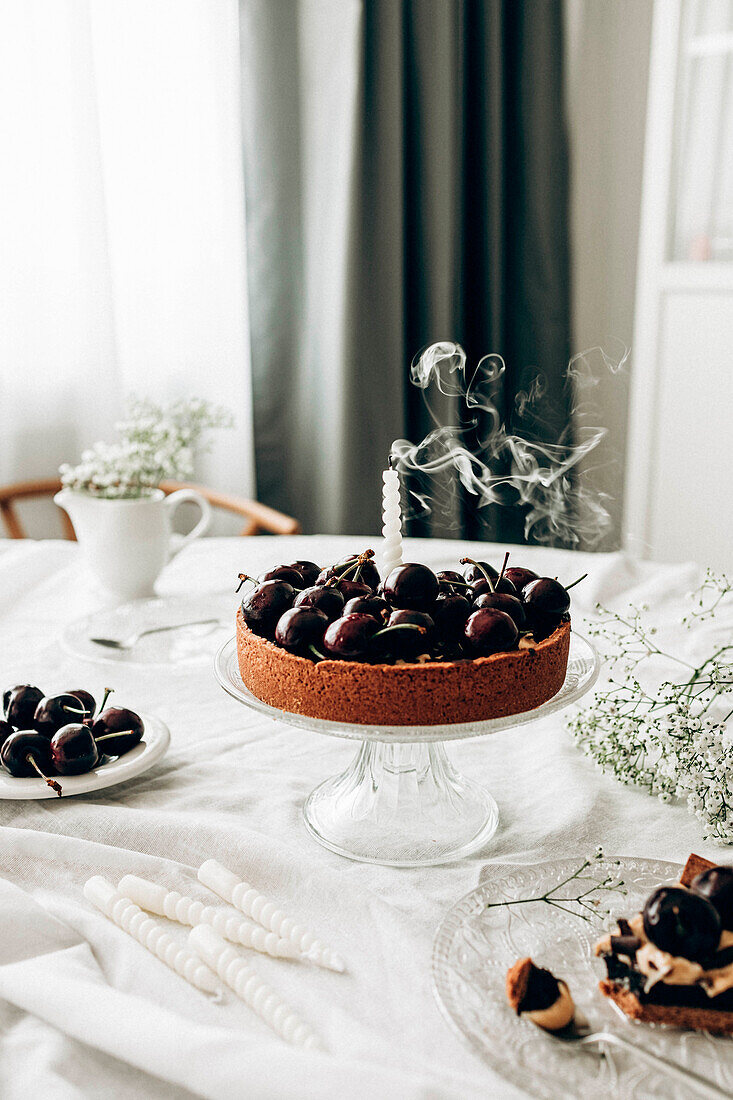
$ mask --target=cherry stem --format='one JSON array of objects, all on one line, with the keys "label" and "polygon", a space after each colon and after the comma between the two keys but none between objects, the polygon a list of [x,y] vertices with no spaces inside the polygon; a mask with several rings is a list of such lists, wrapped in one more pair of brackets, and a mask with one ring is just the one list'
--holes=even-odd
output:
[{"label": "cherry stem", "polygon": [[102,701],[97,709],[96,716],[97,716],[104,710],[107,700],[114,690],[115,689],[109,688],[104,688],[104,695]]},{"label": "cherry stem", "polygon": [[317,661],[322,661],[327,659],[325,655],[318,650],[315,645],[309,644],[308,648],[311,653],[316,657]]},{"label": "cherry stem", "polygon": [[383,628],[378,631],[372,636],[374,639],[378,638],[391,631],[408,629],[409,630],[416,630],[423,634],[427,633],[427,627],[418,624],[406,623],[398,623]]},{"label": "cherry stem", "polygon": [[358,581],[364,564],[370,559],[374,557],[374,550],[368,549],[362,553],[352,562],[348,563],[338,576],[339,580],[347,579],[354,572],[354,579]]},{"label": "cherry stem", "polygon": [[122,730],[107,734],[94,738],[95,742],[98,743],[111,738],[118,737],[134,733],[135,731],[131,729],[126,730]]},{"label": "cherry stem", "polygon": [[583,580],[587,578],[588,574],[586,573],[581,576],[574,581],[570,584],[564,586],[566,591],[567,591],[579,583]]},{"label": "cherry stem", "polygon": [[26,760],[35,770],[38,774],[57,794],[60,798],[62,795],[62,789],[60,784],[46,776],[39,767],[32,754],[28,753],[26,756]]},{"label": "cherry stem", "polygon": [[82,709],[73,708],[68,706],[69,705],[62,704],[62,708],[65,712],[73,714],[82,715],[86,716],[91,713],[87,709],[82,706]]},{"label": "cherry stem", "polygon": [[495,591],[495,585],[487,570],[478,562],[473,559],[465,558],[460,560],[461,564],[472,564],[479,570],[488,584],[492,595]]},{"label": "cherry stem", "polygon": [[499,575],[496,582],[497,586],[503,577],[504,573],[509,557],[509,550],[505,554],[505,555]]},{"label": "cherry stem", "polygon": [[246,581],[250,581],[256,584],[257,583],[256,579],[244,573],[238,573],[239,583],[235,591],[235,594],[239,592],[242,586]]}]

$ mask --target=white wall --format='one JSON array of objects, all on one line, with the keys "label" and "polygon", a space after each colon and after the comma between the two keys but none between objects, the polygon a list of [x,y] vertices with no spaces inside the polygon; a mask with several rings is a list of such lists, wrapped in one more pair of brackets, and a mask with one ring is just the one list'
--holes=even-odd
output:
[{"label": "white wall", "polygon": [[[566,29],[567,112],[571,155],[571,216],[573,347],[576,352],[602,343],[615,349],[619,341],[632,346],[635,284],[652,11],[652,0],[564,0]],[[628,397],[628,374],[603,377],[595,392],[600,414],[598,422],[608,429],[608,436],[587,462],[594,485],[611,497],[608,506],[615,524],[607,546],[617,546],[621,538],[622,491]],[[633,347],[627,370],[633,364]]]}]

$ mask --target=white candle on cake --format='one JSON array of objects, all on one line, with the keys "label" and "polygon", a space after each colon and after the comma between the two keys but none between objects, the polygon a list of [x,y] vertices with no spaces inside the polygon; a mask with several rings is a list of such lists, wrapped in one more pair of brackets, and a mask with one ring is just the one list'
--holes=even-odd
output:
[{"label": "white candle on cake", "polygon": [[400,497],[400,481],[398,471],[392,468],[390,458],[390,467],[383,472],[383,540],[381,558],[381,578],[385,580],[391,571],[402,563],[402,521]]}]

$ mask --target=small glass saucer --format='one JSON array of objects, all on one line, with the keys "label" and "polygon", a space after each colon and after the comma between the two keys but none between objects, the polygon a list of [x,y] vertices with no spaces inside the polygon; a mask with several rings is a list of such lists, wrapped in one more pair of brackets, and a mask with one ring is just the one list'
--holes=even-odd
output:
[{"label": "small glass saucer", "polygon": [[[107,608],[70,623],[60,637],[65,649],[75,656],[96,663],[135,666],[199,665],[208,663],[212,656],[231,633],[238,599],[230,593],[210,593],[193,597],[175,596],[132,601],[111,609]],[[110,639],[124,642],[145,631],[160,627],[178,627],[141,637],[127,648],[116,649],[94,642],[95,638]]]}]

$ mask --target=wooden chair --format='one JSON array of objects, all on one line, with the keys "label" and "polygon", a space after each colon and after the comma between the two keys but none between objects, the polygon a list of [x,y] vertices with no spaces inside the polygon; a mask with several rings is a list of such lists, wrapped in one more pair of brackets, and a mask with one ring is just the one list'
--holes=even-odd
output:
[{"label": "wooden chair", "polygon": [[[181,488],[192,488],[207,499],[212,506],[243,517],[247,521],[239,534],[245,536],[267,533],[287,535],[300,533],[301,527],[297,520],[258,502],[229,495],[198,485],[168,481],[161,484],[161,489],[167,494]],[[16,508],[16,503],[21,500],[53,495],[62,488],[60,479],[43,479],[15,483],[0,488],[0,513],[7,536],[12,539],[21,539],[27,537]],[[76,540],[73,526],[67,514],[60,509],[62,527],[65,539]]]}]

